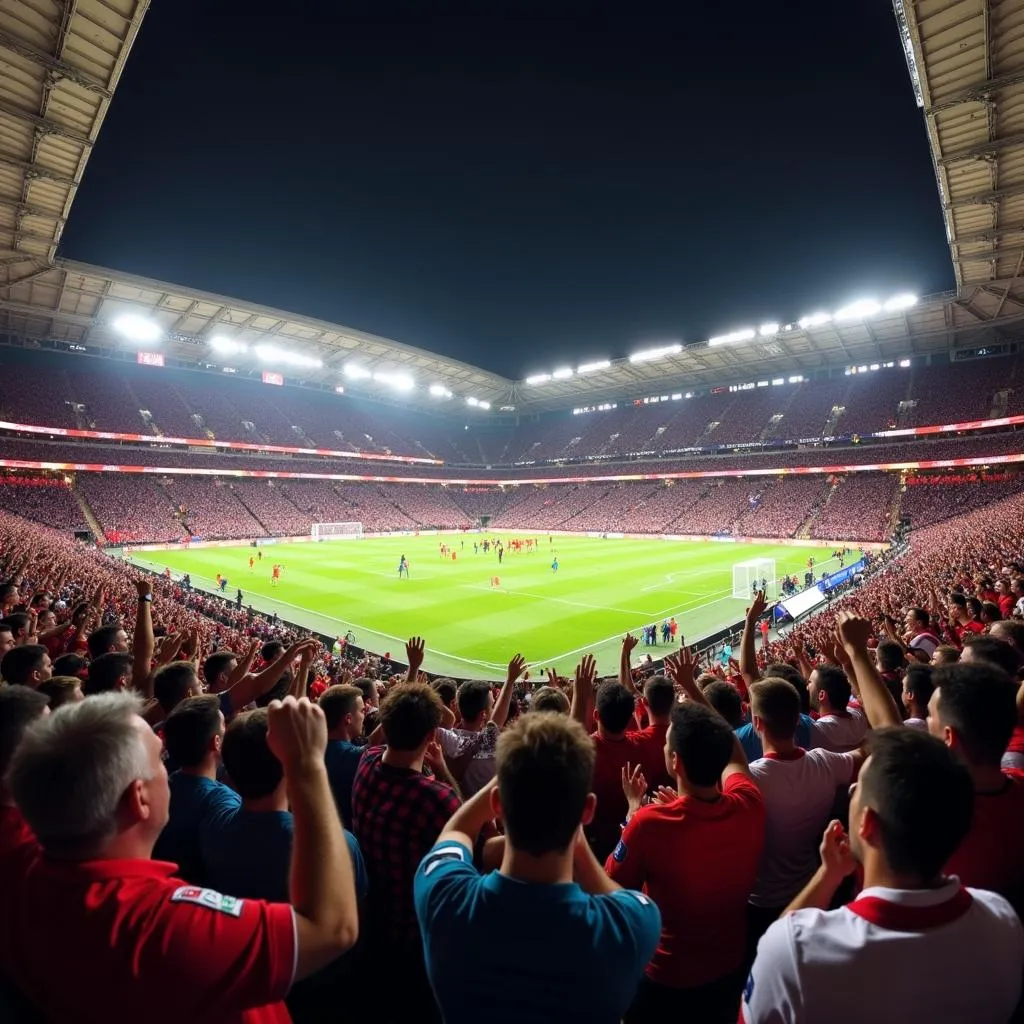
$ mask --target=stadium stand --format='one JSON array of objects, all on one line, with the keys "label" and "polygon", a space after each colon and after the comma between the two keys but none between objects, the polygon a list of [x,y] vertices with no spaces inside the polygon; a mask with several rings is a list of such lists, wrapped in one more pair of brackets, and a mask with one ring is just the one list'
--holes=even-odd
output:
[{"label": "stadium stand", "polygon": [[893,474],[849,474],[836,482],[811,528],[811,537],[827,540],[859,540],[882,541],[890,534],[898,480]]}]

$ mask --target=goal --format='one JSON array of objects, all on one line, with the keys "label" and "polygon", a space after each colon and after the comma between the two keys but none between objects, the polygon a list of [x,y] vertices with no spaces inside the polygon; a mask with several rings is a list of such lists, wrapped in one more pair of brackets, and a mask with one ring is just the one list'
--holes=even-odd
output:
[{"label": "goal", "polygon": [[762,581],[767,581],[768,596],[772,596],[775,591],[775,560],[768,558],[757,558],[733,564],[733,584],[732,593],[734,598],[743,599],[749,602],[756,590],[762,589]]},{"label": "goal", "polygon": [[331,522],[312,523],[311,536],[318,539],[355,539],[363,536],[363,523],[357,521]]}]

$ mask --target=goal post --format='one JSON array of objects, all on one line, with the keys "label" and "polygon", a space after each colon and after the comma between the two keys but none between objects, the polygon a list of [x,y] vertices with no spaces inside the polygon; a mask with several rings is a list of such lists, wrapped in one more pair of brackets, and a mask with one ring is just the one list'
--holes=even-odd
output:
[{"label": "goal post", "polygon": [[773,596],[776,592],[776,569],[775,560],[770,558],[756,558],[733,564],[733,583],[732,594],[734,598],[741,599],[749,601],[757,590],[761,590],[766,581],[767,596]]},{"label": "goal post", "polygon": [[363,523],[356,521],[348,521],[344,522],[328,522],[312,523],[311,536],[316,539],[354,539],[363,537]]}]

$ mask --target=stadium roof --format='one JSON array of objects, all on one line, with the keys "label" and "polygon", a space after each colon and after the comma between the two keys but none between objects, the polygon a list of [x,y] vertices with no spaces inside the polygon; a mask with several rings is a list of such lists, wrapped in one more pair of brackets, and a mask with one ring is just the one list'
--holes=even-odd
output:
[{"label": "stadium roof", "polygon": [[707,340],[667,339],[636,349],[630,357],[571,366],[538,366],[526,380],[514,381],[460,361],[335,324],[261,305],[56,258],[62,228],[105,113],[149,0],[1,0],[0,5],[0,334],[27,344],[50,341],[133,357],[136,351],[158,352],[169,361],[252,374],[279,372],[288,378],[344,386],[347,392],[431,406],[441,411],[536,412],[756,380],[1006,342],[1008,327],[1024,317],[1024,11],[1008,2],[991,11],[986,0],[894,0],[909,64],[927,119],[961,291],[914,302],[907,296],[878,295],[830,312],[811,311],[796,324],[724,325],[723,335]]},{"label": "stadium roof", "polygon": [[923,108],[957,282],[964,300],[968,302],[981,291],[1000,292],[1024,270],[1024,4],[991,0],[893,0],[918,104]]}]

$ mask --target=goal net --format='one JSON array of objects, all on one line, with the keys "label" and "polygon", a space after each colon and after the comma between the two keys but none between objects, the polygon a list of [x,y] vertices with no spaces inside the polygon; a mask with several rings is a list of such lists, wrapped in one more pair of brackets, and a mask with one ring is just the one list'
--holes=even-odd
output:
[{"label": "goal net", "polygon": [[749,601],[757,590],[766,589],[769,598],[775,594],[775,560],[768,558],[757,558],[733,564],[733,597]]},{"label": "goal net", "polygon": [[311,536],[318,539],[335,538],[333,539],[359,538],[363,536],[363,522],[350,521],[348,522],[312,523]]}]

